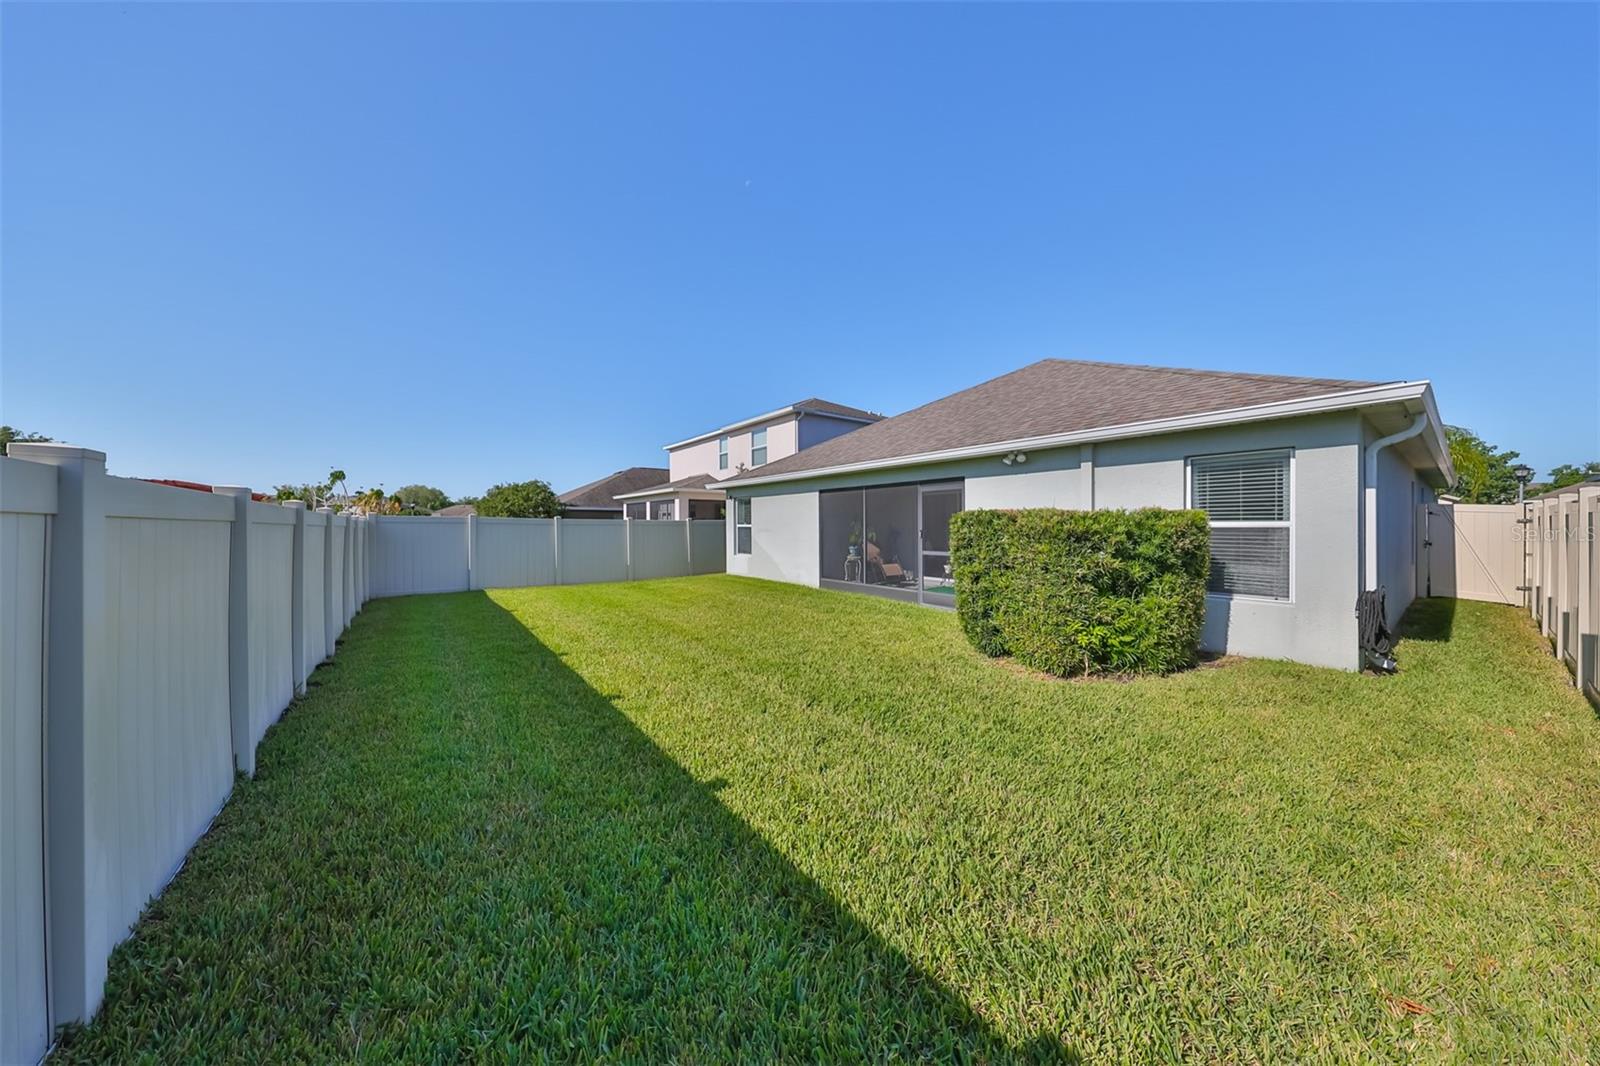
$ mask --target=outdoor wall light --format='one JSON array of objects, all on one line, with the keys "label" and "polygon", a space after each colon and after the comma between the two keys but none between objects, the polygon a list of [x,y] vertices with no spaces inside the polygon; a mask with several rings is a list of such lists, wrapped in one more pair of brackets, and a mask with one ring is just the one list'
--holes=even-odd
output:
[{"label": "outdoor wall light", "polygon": [[1026,462],[1026,454],[1021,452],[1011,452],[1002,458],[1002,463],[1008,466],[1015,464],[1021,464]]}]

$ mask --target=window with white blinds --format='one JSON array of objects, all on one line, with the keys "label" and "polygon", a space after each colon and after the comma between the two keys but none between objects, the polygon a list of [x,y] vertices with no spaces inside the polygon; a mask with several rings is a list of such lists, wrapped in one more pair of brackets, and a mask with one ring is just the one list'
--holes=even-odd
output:
[{"label": "window with white blinds", "polygon": [[1282,451],[1191,458],[1189,462],[1189,506],[1207,512],[1211,526],[1211,563],[1208,592],[1280,599],[1290,599],[1292,535],[1290,453]]}]

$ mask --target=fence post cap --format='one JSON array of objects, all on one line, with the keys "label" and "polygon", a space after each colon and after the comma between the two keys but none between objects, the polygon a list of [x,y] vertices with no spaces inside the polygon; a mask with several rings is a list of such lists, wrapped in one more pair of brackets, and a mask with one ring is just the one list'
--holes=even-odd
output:
[{"label": "fence post cap", "polygon": [[280,501],[280,506],[297,509],[305,509],[306,505],[304,500],[295,499]]},{"label": "fence post cap", "polygon": [[104,463],[106,459],[106,453],[94,449],[57,442],[25,442],[13,441],[8,445],[7,452],[8,456],[21,459],[44,461],[63,459],[79,459]]},{"label": "fence post cap", "polygon": [[232,485],[212,485],[212,494],[230,496],[243,496],[248,497],[252,494],[252,490],[248,486]]}]

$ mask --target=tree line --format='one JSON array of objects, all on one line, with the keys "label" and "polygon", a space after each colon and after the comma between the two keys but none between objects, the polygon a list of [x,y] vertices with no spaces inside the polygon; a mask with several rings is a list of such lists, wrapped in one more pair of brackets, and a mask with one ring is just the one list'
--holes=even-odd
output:
[{"label": "tree line", "polygon": [[346,486],[346,473],[334,468],[325,481],[315,484],[287,484],[276,486],[275,493],[278,500],[305,500],[309,506],[330,506],[337,510],[355,506],[370,514],[400,515],[411,514],[426,515],[456,504],[472,505],[479,515],[487,517],[554,517],[561,514],[563,506],[548,483],[542,480],[496,484],[482,494],[453,500],[439,488],[421,484],[407,485],[386,494],[382,487],[361,489],[352,494]]},{"label": "tree line", "polygon": [[[1516,450],[1501,450],[1464,427],[1446,426],[1446,439],[1458,479],[1448,492],[1467,504],[1502,504],[1515,502],[1519,493],[1515,471],[1520,455]],[[1550,470],[1545,480],[1529,482],[1524,494],[1530,496],[1575,484],[1600,476],[1600,460],[1580,464],[1563,463]]]}]

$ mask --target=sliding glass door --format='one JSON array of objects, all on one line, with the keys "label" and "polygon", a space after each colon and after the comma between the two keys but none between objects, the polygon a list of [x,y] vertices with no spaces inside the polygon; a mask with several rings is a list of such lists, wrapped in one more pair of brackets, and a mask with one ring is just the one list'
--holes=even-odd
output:
[{"label": "sliding glass door", "polygon": [[948,525],[950,516],[962,508],[961,483],[922,486],[914,484],[821,492],[819,503],[819,575],[823,586],[867,592],[891,598],[954,606],[953,585],[949,568]]}]

